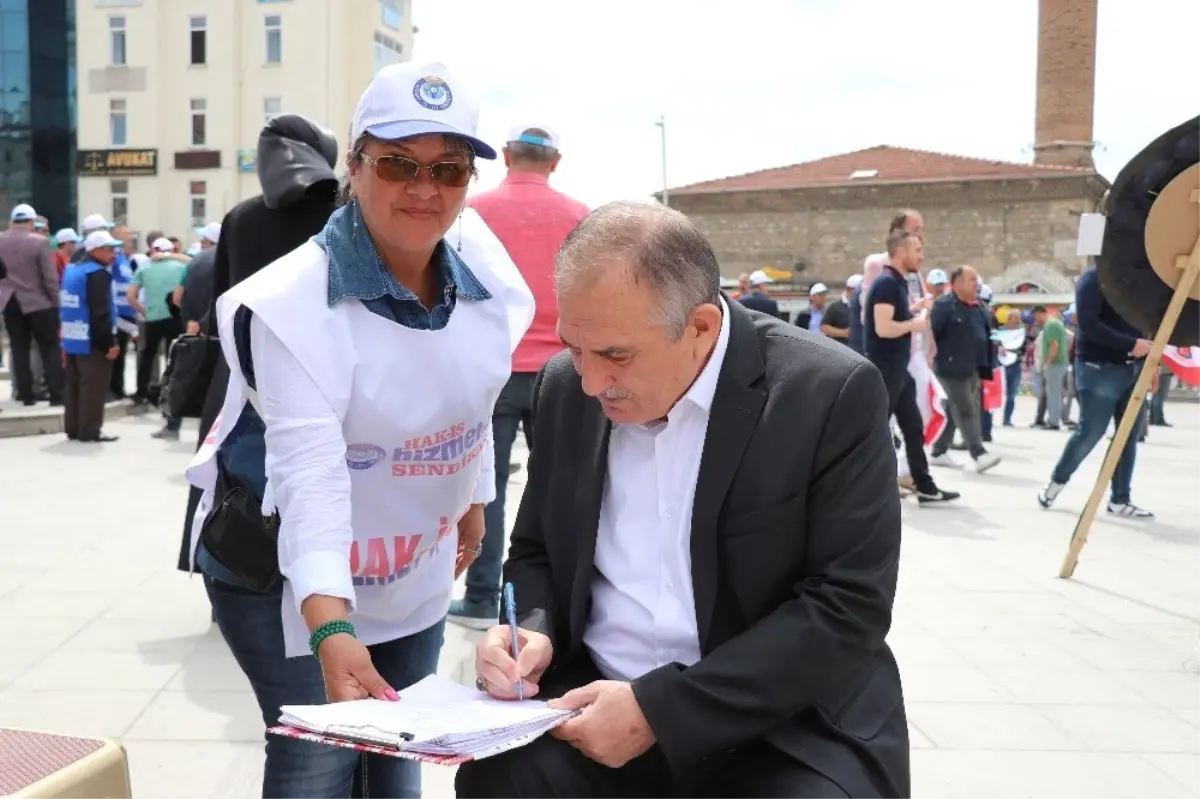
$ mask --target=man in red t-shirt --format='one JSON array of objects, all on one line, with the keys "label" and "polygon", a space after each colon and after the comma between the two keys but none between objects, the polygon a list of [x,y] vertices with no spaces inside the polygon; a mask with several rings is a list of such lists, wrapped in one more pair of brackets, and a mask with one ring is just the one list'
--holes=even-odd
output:
[{"label": "man in red t-shirt", "polygon": [[495,233],[522,274],[536,301],[534,322],[514,352],[511,378],[499,396],[493,415],[492,431],[495,455],[496,499],[485,508],[485,534],[482,551],[467,572],[465,598],[452,602],[449,620],[480,630],[496,624],[505,538],[505,497],[510,468],[511,449],[519,427],[523,428],[527,443],[531,440],[533,424],[533,385],[537,374],[548,359],[563,348],[557,331],[558,311],[553,287],[554,257],[569,233],[590,212],[585,205],[549,187],[549,178],[560,162],[559,139],[548,127],[531,125],[514,128],[503,152],[508,175],[499,187],[471,198],[468,203]]},{"label": "man in red t-shirt", "polygon": [[55,247],[53,255],[60,285],[66,268],[70,262],[78,244],[83,239],[71,228],[64,228],[55,233],[52,241]]}]

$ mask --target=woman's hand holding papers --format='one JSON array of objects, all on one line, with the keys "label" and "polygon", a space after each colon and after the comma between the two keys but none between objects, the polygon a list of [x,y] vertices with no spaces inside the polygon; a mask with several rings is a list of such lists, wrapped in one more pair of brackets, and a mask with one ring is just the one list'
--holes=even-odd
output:
[{"label": "woman's hand holding papers", "polygon": [[331,635],[320,644],[319,659],[326,687],[326,694],[328,702],[338,702],[371,698],[390,701],[399,701],[399,695],[376,670],[372,663],[369,651],[363,643],[349,634]]},{"label": "woman's hand holding papers", "polygon": [[544,634],[523,629],[519,630],[519,656],[515,661],[512,656],[511,636],[509,626],[499,625],[489,629],[477,647],[476,658],[476,674],[483,679],[487,694],[500,699],[518,699],[517,683],[521,682],[524,698],[531,698],[538,693],[538,681],[549,666],[553,655],[553,648],[549,638]]}]

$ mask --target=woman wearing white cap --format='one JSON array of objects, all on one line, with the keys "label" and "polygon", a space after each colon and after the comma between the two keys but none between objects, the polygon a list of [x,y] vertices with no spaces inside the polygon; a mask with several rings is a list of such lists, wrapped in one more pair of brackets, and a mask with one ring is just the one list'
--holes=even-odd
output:
[{"label": "woman wearing white cap", "polygon": [[[477,112],[464,88],[442,64],[401,64],[382,69],[361,97],[353,122],[347,200],[316,238],[226,292],[217,303],[220,340],[233,375],[222,413],[188,473],[194,484],[207,490],[193,526],[198,558],[219,626],[255,690],[266,724],[277,723],[280,705],[367,698],[396,699],[396,692],[435,671],[454,579],[476,556],[483,533],[483,507],[495,494],[489,424],[495,400],[509,376],[512,352],[533,318],[532,296],[499,241],[464,203],[476,157],[494,159],[496,151],[475,137]],[[415,763],[270,735],[267,744],[264,796],[349,796],[356,776],[380,796],[419,796],[419,769]],[[225,536],[238,497],[261,492],[263,510],[279,510],[259,531],[257,555],[243,515],[237,535]],[[265,448],[265,479],[253,467]]]}]

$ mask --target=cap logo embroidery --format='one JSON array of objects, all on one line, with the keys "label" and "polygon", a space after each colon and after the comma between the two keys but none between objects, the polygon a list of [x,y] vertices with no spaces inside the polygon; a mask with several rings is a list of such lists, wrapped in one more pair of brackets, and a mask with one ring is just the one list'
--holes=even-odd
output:
[{"label": "cap logo embroidery", "polygon": [[449,87],[444,80],[436,76],[426,76],[417,81],[413,89],[413,96],[419,104],[428,109],[438,111],[447,109],[453,101],[453,95]]}]

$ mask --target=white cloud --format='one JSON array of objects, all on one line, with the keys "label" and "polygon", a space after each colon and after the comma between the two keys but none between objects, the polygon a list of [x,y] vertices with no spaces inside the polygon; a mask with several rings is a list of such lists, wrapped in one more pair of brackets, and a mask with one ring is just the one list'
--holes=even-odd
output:
[{"label": "white cloud", "polygon": [[[564,138],[564,158],[556,185],[592,205],[618,198],[643,198],[661,187],[659,115],[667,117],[669,182],[676,185],[803,161],[883,143],[1008,160],[1029,160],[1034,127],[1037,3],[979,3],[956,0],[742,0],[609,0],[602,4],[564,0],[529,7],[490,0],[415,0],[416,59],[451,62],[481,89],[483,138],[499,143],[513,123],[543,118]],[[1193,0],[1111,0],[1100,5],[1095,130],[1098,168],[1110,178],[1150,140],[1197,112],[1194,32],[1200,28],[1200,3]],[[504,175],[500,164],[484,166],[480,187],[494,186]]]}]

